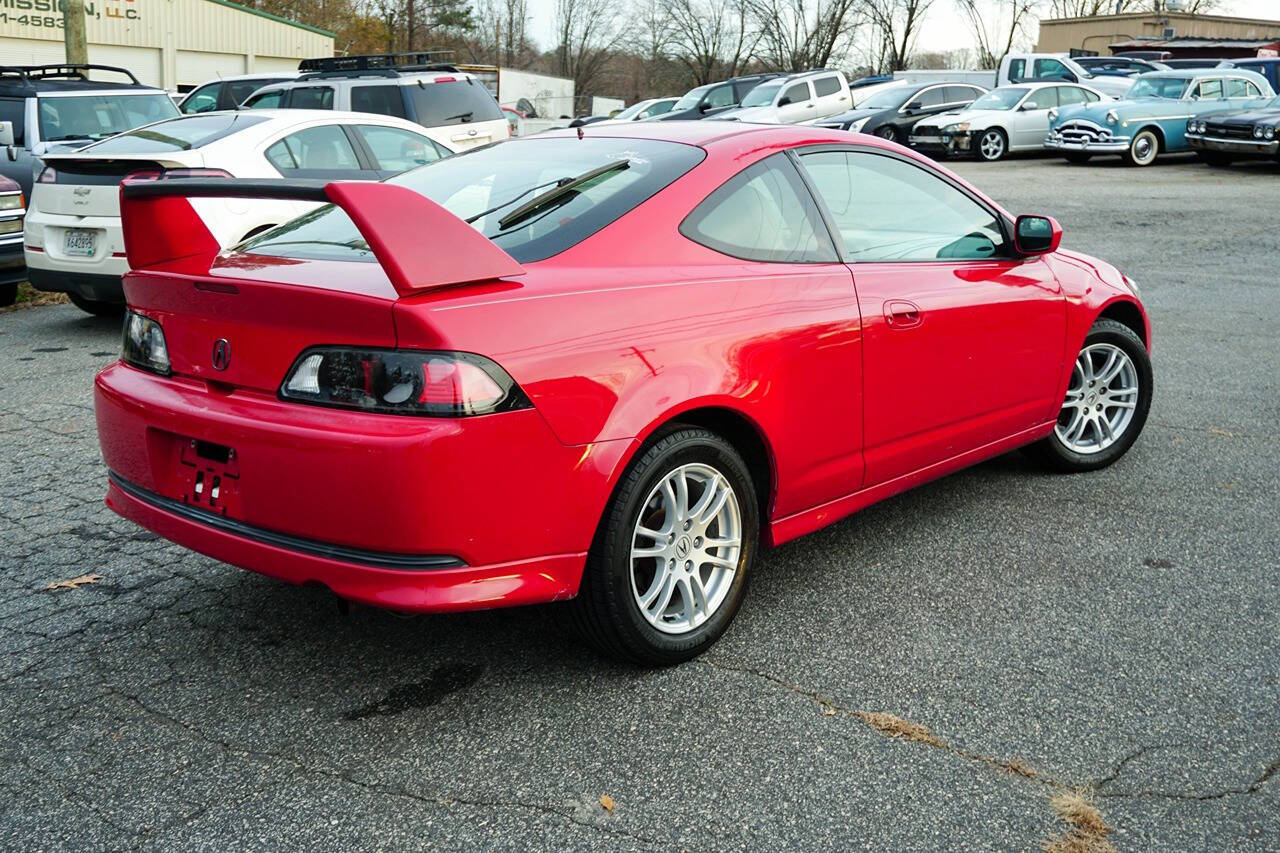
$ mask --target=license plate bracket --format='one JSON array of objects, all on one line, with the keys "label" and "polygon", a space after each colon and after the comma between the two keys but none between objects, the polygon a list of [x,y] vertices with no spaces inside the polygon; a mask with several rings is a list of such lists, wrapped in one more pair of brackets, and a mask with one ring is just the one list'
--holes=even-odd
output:
[{"label": "license plate bracket", "polygon": [[66,256],[85,257],[95,256],[97,244],[97,231],[90,229],[69,228],[64,231],[63,252]]},{"label": "license plate bracket", "polygon": [[240,473],[238,456],[232,448],[211,442],[194,439],[185,439],[181,444],[179,472],[180,478],[181,500],[188,505],[225,516],[238,516],[240,508]]}]

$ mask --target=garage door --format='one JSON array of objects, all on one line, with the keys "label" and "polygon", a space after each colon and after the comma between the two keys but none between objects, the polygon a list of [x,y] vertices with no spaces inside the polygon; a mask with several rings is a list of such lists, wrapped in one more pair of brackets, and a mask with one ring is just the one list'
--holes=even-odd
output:
[{"label": "garage door", "polygon": [[276,57],[257,55],[254,60],[254,66],[252,70],[254,73],[269,72],[297,72],[299,62],[298,58]]},{"label": "garage door", "polygon": [[[159,49],[89,44],[89,62],[126,68],[133,72],[142,83],[159,86],[161,82],[161,53]],[[61,63],[65,61],[65,49],[62,42],[42,40],[2,38],[0,42],[0,65],[28,65]],[[124,78],[114,75],[90,75],[95,79],[123,82]]]},{"label": "garage door", "polygon": [[245,74],[245,55],[224,53],[178,50],[176,54],[176,64],[177,86],[195,86],[217,78]]}]

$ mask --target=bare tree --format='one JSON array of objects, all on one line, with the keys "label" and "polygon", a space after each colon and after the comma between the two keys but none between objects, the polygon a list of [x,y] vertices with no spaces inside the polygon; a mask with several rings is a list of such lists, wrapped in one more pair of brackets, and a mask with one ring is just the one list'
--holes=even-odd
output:
[{"label": "bare tree", "polygon": [[527,0],[477,0],[475,6],[476,36],[474,53],[480,58],[503,67],[523,67],[530,63],[532,45],[528,32],[528,25],[530,17]]},{"label": "bare tree", "polygon": [[[843,60],[848,48],[849,38],[861,20],[861,9],[869,0],[747,0],[752,17],[759,34],[758,57],[771,66],[790,71],[797,71],[826,66],[834,60]],[[927,4],[933,0],[910,0]]]},{"label": "bare tree", "polygon": [[893,71],[902,70],[907,67],[912,49],[927,12],[934,0],[863,0],[866,13],[869,19],[879,46],[877,68]]},{"label": "bare tree", "polygon": [[974,37],[978,63],[982,68],[996,68],[1004,56],[1010,52],[1016,39],[1023,31],[1035,11],[1036,0],[955,0],[958,9]]},{"label": "bare tree", "polygon": [[595,93],[595,87],[606,68],[611,55],[623,41],[624,33],[621,10],[614,0],[556,0],[555,15],[557,44],[554,50],[554,64],[557,73],[574,80],[576,96],[581,97]]},{"label": "bare tree", "polygon": [[[1168,0],[1050,0],[1047,11],[1050,17],[1085,17],[1112,14],[1150,12],[1161,14],[1168,12]],[[1196,14],[1208,12],[1221,6],[1221,0],[1188,0],[1181,11]]]},{"label": "bare tree", "polygon": [[757,35],[752,31],[748,13],[741,0],[663,0],[669,31],[668,52],[690,72],[695,86],[738,74],[745,66],[757,42]]}]

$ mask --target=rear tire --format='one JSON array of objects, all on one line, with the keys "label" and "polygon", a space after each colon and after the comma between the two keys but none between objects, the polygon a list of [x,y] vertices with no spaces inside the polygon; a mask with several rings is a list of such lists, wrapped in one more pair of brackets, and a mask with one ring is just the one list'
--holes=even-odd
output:
[{"label": "rear tire", "polygon": [[68,293],[68,297],[72,304],[81,310],[95,316],[104,317],[117,317],[122,315],[125,309],[124,303],[118,302],[111,302],[88,299],[73,293]]},{"label": "rear tire", "polygon": [[11,284],[0,285],[0,307],[7,307],[16,303],[18,286],[16,282]]},{"label": "rear tire", "polygon": [[1004,158],[1008,152],[1008,139],[1004,131],[998,128],[992,128],[983,132],[979,138],[975,152],[978,159],[988,162],[995,162]]},{"label": "rear tire", "polygon": [[1123,456],[1134,443],[1145,425],[1153,396],[1153,374],[1148,352],[1138,335],[1124,324],[1105,318],[1097,321],[1087,336],[1077,359],[1054,433],[1027,448],[1029,454],[1051,469],[1066,472],[1086,472],[1109,466]]},{"label": "rear tire", "polygon": [[[667,666],[690,660],[705,651],[725,632],[741,605],[757,550],[759,522],[756,494],[750,474],[738,452],[720,436],[699,427],[675,427],[643,450],[624,475],[610,501],[588,558],[577,597],[562,607],[562,615],[574,633],[607,655],[645,666]],[[682,505],[679,482],[684,481]]]},{"label": "rear tire", "polygon": [[1158,135],[1152,130],[1148,128],[1140,131],[1133,137],[1129,148],[1122,156],[1126,165],[1142,167],[1152,165],[1156,160],[1160,152],[1160,140]]}]

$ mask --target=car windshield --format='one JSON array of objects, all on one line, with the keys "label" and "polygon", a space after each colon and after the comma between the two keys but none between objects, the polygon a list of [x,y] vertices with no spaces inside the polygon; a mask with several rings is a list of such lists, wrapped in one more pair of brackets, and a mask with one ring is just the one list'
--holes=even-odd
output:
[{"label": "car windshield", "polygon": [[172,100],[163,93],[149,94],[105,94],[43,97],[39,98],[39,123],[41,140],[50,142],[81,139],[100,140],[140,126],[181,115]]},{"label": "car windshield", "polygon": [[1130,99],[1148,98],[1181,99],[1190,85],[1190,80],[1185,78],[1169,77],[1139,77],[1125,96]]},{"label": "car windshield", "polygon": [[[472,225],[520,263],[542,260],[571,247],[612,222],[700,163],[705,153],[698,147],[657,140],[558,137],[513,140],[481,148],[410,171],[388,181],[421,193]],[[359,261],[375,260],[364,239],[343,210],[329,204],[240,245],[240,252],[287,257]],[[502,222],[503,218],[540,195],[595,170],[601,173],[512,221]],[[619,168],[601,169],[615,163]]]},{"label": "car windshield", "polygon": [[741,107],[770,106],[778,92],[784,84],[786,80],[778,80],[763,83],[752,89],[743,99],[741,103]]},{"label": "car windshield", "polygon": [[675,104],[671,110],[675,111],[688,110],[698,106],[706,92],[711,88],[711,84],[693,89],[680,98]]},{"label": "car windshield", "polygon": [[905,103],[909,95],[918,90],[907,87],[893,87],[873,95],[857,107],[861,109],[874,109],[878,110],[897,109]]},{"label": "car windshield", "polygon": [[1014,108],[1030,90],[1024,87],[1009,87],[992,90],[974,101],[968,108],[974,110],[985,110],[1006,111]]},{"label": "car windshield", "polygon": [[214,113],[201,115],[193,115],[141,127],[89,146],[84,150],[96,153],[165,153],[197,149],[251,126],[269,120],[265,117],[241,113]]}]

